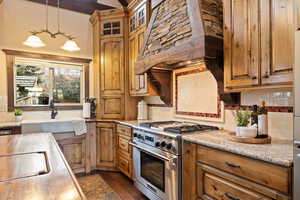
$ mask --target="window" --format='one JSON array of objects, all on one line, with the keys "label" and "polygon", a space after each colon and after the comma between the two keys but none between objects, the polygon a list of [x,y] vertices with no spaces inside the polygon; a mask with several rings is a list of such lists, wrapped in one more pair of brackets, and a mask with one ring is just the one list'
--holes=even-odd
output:
[{"label": "window", "polygon": [[136,28],[136,17],[134,14],[130,19],[129,26],[130,32],[133,32]]},{"label": "window", "polygon": [[70,63],[26,58],[16,57],[14,64],[14,87],[15,107],[32,106],[49,106],[50,100],[54,100],[56,105],[81,105],[84,98],[84,69],[83,64]]},{"label": "window", "polygon": [[145,8],[142,8],[142,9],[138,11],[138,22],[139,26],[143,25],[145,22]]},{"label": "window", "polygon": [[103,35],[119,34],[120,34],[120,21],[115,21],[117,22],[112,22],[104,23],[103,26]]}]

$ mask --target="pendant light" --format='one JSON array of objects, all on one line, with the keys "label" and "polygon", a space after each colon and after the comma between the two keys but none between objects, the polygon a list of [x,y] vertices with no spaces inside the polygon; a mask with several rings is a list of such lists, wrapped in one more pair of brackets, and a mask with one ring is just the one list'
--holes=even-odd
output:
[{"label": "pendant light", "polygon": [[60,31],[60,0],[57,1],[57,24],[58,30],[56,33],[52,33],[48,28],[48,0],[46,0],[45,4],[46,10],[46,25],[45,29],[42,30],[37,32],[38,31],[33,31],[29,32],[32,34],[27,38],[27,40],[23,42],[24,45],[32,47],[44,47],[45,45],[43,42],[37,35],[44,33],[45,33],[49,34],[51,38],[56,38],[56,36],[60,35],[68,39],[65,43],[61,48],[64,50],[69,51],[79,51],[80,49],[77,44],[74,40],[75,38]]},{"label": "pendant light", "polygon": [[39,37],[33,34],[29,36],[26,41],[23,42],[24,45],[32,47],[44,47],[45,45]]}]

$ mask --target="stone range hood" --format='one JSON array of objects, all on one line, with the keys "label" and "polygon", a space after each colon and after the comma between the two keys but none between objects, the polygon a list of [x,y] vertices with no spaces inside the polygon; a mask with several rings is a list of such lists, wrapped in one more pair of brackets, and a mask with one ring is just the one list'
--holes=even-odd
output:
[{"label": "stone range hood", "polygon": [[[166,71],[191,65],[204,62],[208,70],[210,70],[217,80],[220,97],[225,103],[235,104],[239,103],[239,94],[224,94],[223,73],[223,9],[222,0],[154,0],[152,3],[153,12],[145,35],[145,39],[140,54],[136,63],[136,74],[142,74],[146,72],[152,76],[151,80],[155,82],[155,77],[152,73],[153,69],[157,72],[158,69]],[[157,79],[155,85],[160,85]],[[167,104],[171,103],[166,101],[162,99]],[[170,79],[172,73],[170,71]],[[162,92],[161,88],[157,88]]]}]

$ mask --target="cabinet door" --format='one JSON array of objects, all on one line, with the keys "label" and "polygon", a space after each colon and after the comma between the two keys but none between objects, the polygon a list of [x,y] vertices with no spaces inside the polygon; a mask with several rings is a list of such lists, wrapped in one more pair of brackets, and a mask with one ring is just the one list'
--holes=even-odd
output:
[{"label": "cabinet door", "polygon": [[258,85],[259,81],[259,64],[260,60],[259,45],[259,0],[227,0],[223,1],[224,5],[224,57],[224,73],[225,87],[229,89],[233,87],[245,87]]},{"label": "cabinet door", "polygon": [[77,171],[85,171],[86,159],[86,141],[85,136],[74,136],[74,137],[63,139],[57,141],[68,163],[72,169],[73,170],[76,172]]},{"label": "cabinet door", "polygon": [[138,53],[137,44],[137,39],[135,34],[133,34],[129,39],[129,65],[130,83],[130,93],[134,95],[136,92],[138,88],[138,81],[137,81],[139,76],[135,74],[135,64],[137,57]]},{"label": "cabinet door", "polygon": [[[136,93],[142,94],[146,94],[148,92],[147,77],[147,73],[142,74],[144,75],[137,75],[138,77],[137,83],[138,87],[137,88],[138,92]],[[144,36],[146,28],[147,27],[143,27],[143,28],[139,30],[136,34],[136,35],[138,54],[139,55],[142,49],[142,46],[144,42]],[[137,58],[136,59],[137,61]]]},{"label": "cabinet door", "polygon": [[103,39],[101,42],[101,86],[101,96],[100,105],[101,109],[100,110],[101,118],[112,119],[122,119],[124,115],[124,67],[125,69],[124,62],[124,43],[123,39],[117,38],[111,38],[107,39]]},{"label": "cabinet door", "polygon": [[100,51],[101,57],[101,94],[105,96],[112,95],[119,95],[124,94],[124,67],[125,69],[124,60],[124,43],[123,39],[117,38],[108,38],[110,39],[105,39],[101,40],[101,53]]},{"label": "cabinet door", "polygon": [[146,73],[142,75],[136,75],[135,72],[135,63],[142,47],[144,40],[144,35],[145,27],[141,28],[133,34],[132,35],[129,40],[129,65],[130,81],[131,95],[146,94],[147,92],[147,75]]},{"label": "cabinet door", "polygon": [[209,199],[222,200],[226,199],[233,200],[243,199],[252,200],[271,200],[271,198],[269,198],[263,195],[231,182],[230,181],[220,177],[218,175],[207,172],[202,168],[202,164],[197,164],[197,182],[198,186],[197,188],[198,192],[198,196],[202,199]]},{"label": "cabinet door", "polygon": [[293,31],[294,33],[293,16],[293,0],[261,0],[261,53],[262,51],[261,64],[262,84],[285,84],[293,82],[293,75],[292,71],[293,67],[293,52],[294,38]]},{"label": "cabinet door", "polygon": [[97,124],[96,151],[97,167],[98,169],[111,170],[116,170],[116,142],[116,138],[115,125],[112,123],[99,123],[101,124]]}]

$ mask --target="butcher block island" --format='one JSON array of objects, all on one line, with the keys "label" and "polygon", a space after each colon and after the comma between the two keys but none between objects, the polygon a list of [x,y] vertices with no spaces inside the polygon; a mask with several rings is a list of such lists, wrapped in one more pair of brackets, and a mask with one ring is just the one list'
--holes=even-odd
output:
[{"label": "butcher block island", "polygon": [[17,200],[85,200],[86,199],[74,175],[59,148],[59,147],[51,133],[40,133],[38,134],[24,134],[18,135],[2,136],[0,142],[0,200],[6,200],[8,199]]}]

